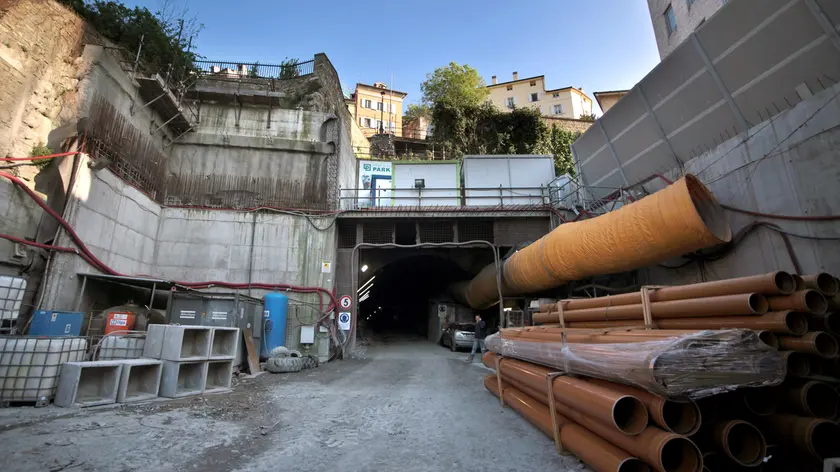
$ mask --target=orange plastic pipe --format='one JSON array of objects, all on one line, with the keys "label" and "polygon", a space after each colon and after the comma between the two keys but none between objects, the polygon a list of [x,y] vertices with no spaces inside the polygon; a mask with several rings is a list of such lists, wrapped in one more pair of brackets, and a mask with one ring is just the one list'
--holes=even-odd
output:
[{"label": "orange plastic pipe", "polygon": [[807,316],[807,320],[808,330],[813,331],[824,331],[832,334],[836,336],[840,334],[840,313],[836,312],[832,312],[821,315],[817,315],[811,314]]},{"label": "orange plastic pipe", "polygon": [[[643,403],[637,398],[589,383],[581,379],[560,375],[553,380],[553,391],[555,400],[565,403],[605,424],[625,434],[632,435],[639,434],[647,426],[648,412]],[[515,380],[539,393],[544,397],[548,396],[547,375],[555,371],[547,368],[509,358],[500,359],[499,366],[503,378]],[[496,368],[497,355],[488,351],[482,358],[484,365],[492,369]]]},{"label": "orange plastic pipe", "polygon": [[[559,438],[563,448],[569,451],[597,472],[646,472],[651,469],[645,463],[560,414],[556,415],[559,432]],[[498,381],[496,375],[491,374],[484,377],[484,387],[497,397],[503,397],[504,402],[514,410],[550,437],[554,438],[553,428],[549,408],[530,396],[504,383],[503,384],[503,395],[498,392]]]},{"label": "orange plastic pipe", "polygon": [[[654,319],[665,318],[704,317],[765,314],[768,310],[768,303],[766,298],[758,293],[752,293],[703,298],[698,298],[651,303],[651,314]],[[643,320],[643,309],[641,304],[635,305],[611,306],[566,311],[564,307],[564,320],[568,322],[636,319]],[[559,323],[559,310],[551,313],[534,313],[533,318],[534,323]]]},{"label": "orange plastic pipe", "polygon": [[[539,240],[515,253],[505,261],[502,269],[503,293],[509,295],[537,292],[590,276],[620,272],[646,266],[669,258],[730,241],[732,234],[721,207],[709,190],[694,175],[688,175],[664,189],[619,209],[588,220],[562,224]],[[464,289],[464,297],[473,308],[486,308],[499,302],[495,269],[484,268]]]},{"label": "orange plastic pipe", "polygon": [[[581,344],[606,344],[640,342],[659,341],[671,337],[675,337],[698,332],[694,330],[680,330],[676,333],[671,330],[646,330],[642,332],[613,332],[606,334],[592,333],[592,330],[579,330],[585,332],[574,332],[574,330],[567,330],[567,342]],[[541,331],[522,331],[505,329],[501,331],[501,337],[505,339],[518,339],[537,342],[561,342],[561,332]]]},{"label": "orange plastic pipe", "polygon": [[[788,310],[789,311],[771,312],[757,316],[739,316],[696,318],[680,318],[658,319],[653,322],[657,328],[666,329],[693,330],[716,329],[731,329],[735,328],[761,330],[782,334],[801,335],[808,331],[811,320],[801,313]],[[566,325],[572,328],[601,328],[627,326],[635,326],[639,325],[639,320],[618,320],[617,321],[571,322]],[[840,329],[840,317],[836,317],[837,324]]]},{"label": "orange plastic pipe", "polygon": [[[796,282],[790,273],[779,271],[760,275],[661,288],[650,292],[650,299],[652,303],[658,302],[741,294],[746,293],[760,293],[766,295],[785,295],[793,293],[796,287]],[[608,306],[616,306],[641,304],[641,295],[639,291],[631,293],[583,299],[572,299],[565,302],[563,309],[567,311]],[[552,305],[540,305],[540,311],[557,311]]]},{"label": "orange plastic pipe", "polygon": [[766,455],[767,444],[760,430],[750,423],[740,420],[731,420],[716,423],[712,428],[712,440],[721,452],[737,464],[744,467],[755,467],[761,464]]},{"label": "orange plastic pipe", "polygon": [[788,375],[799,377],[805,377],[809,375],[811,371],[811,360],[807,354],[801,352],[791,351],[782,351],[781,353],[785,361]]},{"label": "orange plastic pipe", "polygon": [[[701,472],[703,465],[702,456],[699,450],[693,442],[684,436],[664,431],[658,427],[650,425],[638,435],[626,435],[556,400],[555,409],[559,413],[614,445],[638,457],[651,466],[658,472]],[[512,379],[504,379],[504,382],[541,402],[540,394]]]},{"label": "orange plastic pipe", "polygon": [[816,381],[809,381],[798,385],[785,387],[783,395],[785,410],[794,413],[806,416],[821,418],[832,420],[838,415],[838,404],[840,404],[840,396],[832,387],[825,383]]},{"label": "orange plastic pipe", "polygon": [[647,408],[652,421],[666,431],[689,436],[697,432],[701,424],[701,416],[700,411],[696,404],[689,399],[682,401],[671,400],[639,388],[607,381],[602,379],[586,378],[587,382],[607,388],[623,394],[633,396],[641,400]]},{"label": "orange plastic pipe", "polygon": [[825,273],[820,273],[818,274],[802,276],[805,287],[819,291],[822,294],[827,297],[831,297],[838,293],[838,283],[836,278],[829,274]]},{"label": "orange plastic pipe", "polygon": [[828,307],[828,303],[825,297],[816,290],[806,289],[807,290],[798,291],[786,296],[776,296],[768,298],[770,309],[774,311],[792,310],[816,314],[825,314]]},{"label": "orange plastic pipe", "polygon": [[809,418],[786,414],[778,414],[755,419],[756,424],[770,443],[786,446],[808,455],[820,461],[830,457],[836,457],[838,449],[836,444],[840,434],[840,426],[830,420],[815,418]]},{"label": "orange plastic pipe", "polygon": [[794,351],[810,354],[814,354],[826,358],[832,358],[838,356],[838,344],[836,339],[827,333],[823,332],[809,332],[800,337],[786,336],[778,336],[779,350]]}]

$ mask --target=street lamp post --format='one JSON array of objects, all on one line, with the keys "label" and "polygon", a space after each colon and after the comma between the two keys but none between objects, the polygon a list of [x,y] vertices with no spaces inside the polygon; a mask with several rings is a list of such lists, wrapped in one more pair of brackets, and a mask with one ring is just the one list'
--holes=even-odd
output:
[{"label": "street lamp post", "polygon": [[384,104],[385,90],[381,91],[380,114],[380,128],[379,130],[380,134],[384,134]]}]

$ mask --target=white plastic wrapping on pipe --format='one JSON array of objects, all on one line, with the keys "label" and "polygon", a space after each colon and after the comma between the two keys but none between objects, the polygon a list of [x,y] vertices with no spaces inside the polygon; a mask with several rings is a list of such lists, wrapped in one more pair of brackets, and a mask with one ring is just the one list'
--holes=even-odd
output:
[{"label": "white plastic wrapping on pipe", "polygon": [[589,344],[552,342],[502,338],[498,333],[488,337],[485,343],[488,349],[500,355],[543,365],[567,372],[631,385],[668,397],[686,396],[700,398],[747,386],[764,386],[777,385],[783,381],[786,370],[785,363],[779,352],[763,343],[753,331],[733,329],[731,330],[706,331],[655,341],[615,344]]}]

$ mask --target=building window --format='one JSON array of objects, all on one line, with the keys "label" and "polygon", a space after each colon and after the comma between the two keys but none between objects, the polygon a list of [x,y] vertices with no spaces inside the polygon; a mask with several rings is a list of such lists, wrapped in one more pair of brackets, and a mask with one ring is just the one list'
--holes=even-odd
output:
[{"label": "building window", "polygon": [[534,102],[538,101],[538,93],[531,93],[530,96],[530,101],[532,102]]},{"label": "building window", "polygon": [[383,111],[384,107],[384,106],[383,102],[376,102],[376,110],[379,111]]},{"label": "building window", "polygon": [[513,88],[513,86],[511,85],[507,85],[506,88],[507,91],[511,91]]},{"label": "building window", "polygon": [[376,120],[375,125],[375,129],[377,129],[378,130],[382,128],[382,123],[384,123],[380,120]]},{"label": "building window", "polygon": [[367,108],[368,109],[372,108],[372,104],[371,100],[367,99],[366,98],[363,102],[363,108]]},{"label": "building window", "polygon": [[530,81],[530,86],[536,86],[536,82],[537,81],[534,80]]},{"label": "building window", "polygon": [[559,98],[560,94],[558,93],[553,93],[552,96],[554,98]]},{"label": "building window", "polygon": [[675,32],[677,28],[677,24],[675,14],[671,5],[669,5],[665,11],[664,16],[665,18],[667,31],[669,36]]},{"label": "building window", "polygon": [[369,118],[364,118],[364,123],[363,125],[368,128],[372,128],[372,120]]},{"label": "building window", "polygon": [[553,114],[557,115],[561,115],[564,113],[563,106],[562,104],[557,104],[553,106]]},{"label": "building window", "polygon": [[511,109],[515,108],[515,97],[507,97],[506,100],[506,106]]}]

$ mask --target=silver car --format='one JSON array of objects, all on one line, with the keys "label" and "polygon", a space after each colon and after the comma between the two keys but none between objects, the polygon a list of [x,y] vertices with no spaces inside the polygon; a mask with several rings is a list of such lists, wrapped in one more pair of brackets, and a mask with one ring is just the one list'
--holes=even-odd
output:
[{"label": "silver car", "polygon": [[475,324],[469,323],[464,324],[451,324],[444,330],[440,341],[441,345],[449,347],[453,352],[459,349],[471,349],[474,338]]}]

